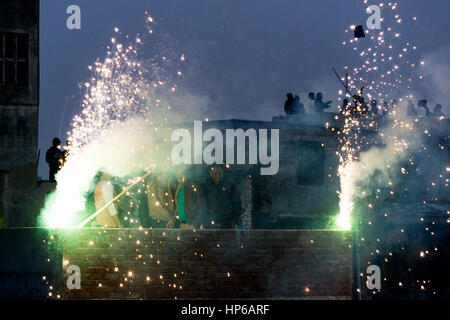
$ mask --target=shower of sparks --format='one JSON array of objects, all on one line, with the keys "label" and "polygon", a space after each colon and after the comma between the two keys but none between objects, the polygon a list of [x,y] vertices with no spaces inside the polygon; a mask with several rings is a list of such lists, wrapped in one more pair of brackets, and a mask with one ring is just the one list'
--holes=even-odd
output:
[{"label": "shower of sparks", "polygon": [[[412,81],[412,70],[417,67],[412,53],[418,48],[401,38],[401,33],[397,31],[397,26],[403,21],[398,12],[398,4],[394,2],[386,4],[380,3],[379,5],[382,9],[382,29],[366,30],[366,37],[361,39],[351,38],[341,43],[345,46],[350,46],[360,64],[355,66],[345,66],[344,70],[348,75],[347,79],[343,79],[348,85],[350,91],[354,94],[360,93],[365,97],[368,108],[363,105],[357,107],[357,117],[351,111],[352,98],[346,93],[341,90],[338,92],[342,100],[345,96],[351,102],[347,105],[340,108],[345,117],[345,122],[339,138],[340,146],[338,150],[339,164],[338,173],[341,182],[340,199],[340,212],[336,221],[336,228],[349,230],[351,225],[351,214],[354,208],[354,198],[357,191],[353,169],[352,164],[358,160],[358,155],[375,141],[366,138],[362,131],[378,131],[379,117],[375,117],[369,108],[372,100],[378,100],[377,113],[385,114],[389,117],[396,116],[398,102],[392,100],[393,95],[398,95],[399,92],[408,90]],[[344,31],[352,35],[353,25]],[[363,0],[364,5],[368,5],[367,0]]]},{"label": "shower of sparks", "polygon": [[[72,154],[77,152],[107,129],[130,118],[142,117],[152,125],[156,127],[163,126],[167,120],[158,122],[151,121],[154,110],[164,108],[170,110],[171,106],[164,106],[161,99],[157,97],[161,95],[167,96],[167,93],[176,91],[177,86],[176,79],[182,75],[181,70],[175,70],[171,73],[162,71],[167,68],[169,58],[159,52],[149,62],[140,56],[140,50],[144,45],[144,39],[148,39],[153,32],[152,27],[154,20],[148,13],[146,21],[148,35],[136,36],[133,43],[122,43],[119,38],[124,38],[128,41],[128,36],[121,35],[118,27],[114,28],[115,37],[111,38],[111,43],[107,48],[106,57],[102,60],[98,59],[94,64],[87,66],[91,73],[89,80],[84,83],[84,95],[81,102],[81,113],[73,118],[68,136],[72,143]],[[184,61],[184,54],[180,54],[179,61]],[[176,71],[177,76],[171,74]]]},{"label": "shower of sparks", "polygon": [[[423,97],[415,97],[413,89],[426,79],[421,72],[427,61],[419,60],[417,45],[403,39],[400,29],[401,24],[411,24],[417,21],[417,17],[400,17],[398,2],[379,3],[382,10],[382,30],[367,30],[365,39],[352,39],[341,42],[346,47],[350,47],[360,64],[355,66],[345,66],[342,73],[348,73],[348,78],[341,79],[348,83],[350,91],[355,94],[363,87],[364,97],[370,110],[371,100],[378,100],[377,114],[362,108],[352,112],[350,105],[340,107],[345,119],[343,129],[337,132],[340,144],[337,153],[339,160],[338,175],[340,179],[339,204],[340,211],[335,221],[336,228],[349,230],[353,225],[363,232],[358,240],[362,249],[361,266],[384,263],[386,268],[394,261],[411,264],[411,259],[404,256],[412,253],[421,260],[438,256],[441,250],[436,246],[443,237],[438,237],[436,233],[450,223],[448,205],[449,184],[448,145],[448,119],[442,116],[430,117],[420,114],[407,116],[407,107]],[[421,278],[424,274],[408,265],[395,285],[402,290],[417,290],[435,296],[440,285],[427,278]],[[391,220],[399,217],[404,212],[404,224],[395,231],[395,238],[382,239],[391,231],[382,230],[402,221]],[[421,237],[417,232],[423,226],[424,235],[419,245],[413,243],[412,238]],[[352,101],[351,97],[341,89],[339,95]],[[382,280],[386,284],[393,281],[387,277]],[[380,294],[382,290],[373,290],[370,294]],[[415,224],[405,218],[417,219]],[[345,33],[353,34],[350,26]],[[364,5],[369,5],[367,0],[363,0]],[[424,191],[417,193],[413,188]],[[421,201],[421,207],[414,207]]]},{"label": "shower of sparks", "polygon": [[[93,64],[89,66],[90,78],[82,85],[84,93],[81,102],[81,112],[73,118],[68,138],[71,142],[68,159],[56,177],[58,183],[56,191],[48,197],[42,216],[42,225],[50,227],[60,227],[73,226],[83,218],[85,207],[85,194],[89,189],[94,177],[105,165],[104,155],[93,149],[110,145],[108,150],[111,163],[117,162],[116,167],[121,167],[121,175],[115,175],[116,182],[123,185],[123,189],[132,182],[133,178],[148,170],[154,170],[158,164],[169,165],[169,159],[159,159],[163,153],[161,144],[167,143],[156,136],[167,124],[172,108],[167,103],[169,97],[175,94],[182,74],[181,67],[186,58],[184,54],[166,43],[159,43],[143,50],[146,39],[150,44],[155,36],[153,32],[154,20],[146,12],[146,33],[137,35],[131,42],[130,37],[121,34],[118,27],[114,28],[114,35],[111,39],[104,59],[99,59]],[[127,221],[138,224],[138,219],[132,218],[137,204],[130,199]],[[125,135],[133,131],[134,137],[130,136],[128,144]],[[135,190],[130,190],[129,199],[133,198]],[[136,192],[146,188],[143,183]],[[84,160],[85,166],[79,167]],[[125,126],[132,126],[129,131]],[[131,155],[139,153],[140,157]],[[151,58],[146,58],[145,53]]]},{"label": "shower of sparks", "polygon": [[[352,91],[357,91],[364,85],[364,94],[370,99],[379,99],[383,102],[388,100],[394,93],[398,94],[398,89],[410,88],[410,84],[415,80],[411,75],[411,70],[416,69],[426,63],[422,61],[417,64],[415,55],[417,50],[417,46],[408,41],[403,39],[401,32],[397,30],[404,21],[412,23],[417,20],[412,18],[404,20],[400,17],[398,4],[394,2],[386,4],[382,3],[379,4],[382,10],[382,25],[381,29],[366,30],[366,37],[361,39],[351,38],[343,42],[343,45],[351,48],[360,62],[360,65],[350,66],[344,66],[346,70],[352,73],[349,79],[349,85]],[[353,33],[350,26],[345,32],[352,35]],[[364,4],[367,5],[368,0],[363,0]]]},{"label": "shower of sparks", "polygon": [[[353,73],[348,79],[350,88],[354,93],[365,85],[364,96],[379,100],[379,113],[385,112],[390,119],[392,128],[397,134],[393,135],[388,132],[380,131],[377,138],[368,138],[362,131],[378,131],[379,120],[372,115],[364,112],[356,118],[348,109],[343,110],[345,121],[343,131],[338,131],[340,144],[338,152],[339,160],[338,174],[340,178],[340,212],[335,223],[338,228],[347,230],[351,228],[351,219],[357,193],[365,194],[366,190],[360,191],[356,183],[360,176],[360,154],[372,146],[379,144],[378,140],[389,140],[393,142],[388,152],[402,158],[410,147],[409,133],[418,126],[419,119],[404,119],[400,117],[391,98],[393,94],[403,88],[409,89],[409,85],[413,80],[405,75],[406,71],[401,73],[399,68],[417,68],[418,64],[412,62],[408,54],[417,48],[407,43],[402,45],[401,34],[388,25],[385,17],[382,31],[370,30],[366,40],[347,40],[344,45],[350,44],[363,60],[361,66],[344,69]],[[82,103],[82,113],[74,118],[69,136],[73,146],[68,163],[78,154],[82,154],[86,147],[109,129],[121,126],[126,120],[141,117],[154,130],[163,127],[167,119],[161,120],[154,116],[154,111],[162,108],[170,110],[170,106],[165,105],[159,97],[160,92],[174,92],[177,88],[176,81],[171,81],[173,75],[162,77],[156,64],[146,63],[138,57],[139,47],[143,45],[145,36],[135,37],[135,43],[125,45],[119,42],[119,29],[115,28],[116,37],[112,39],[105,59],[90,66],[92,76],[84,85],[85,94]],[[69,217],[61,213],[67,212],[67,203],[71,203],[73,196],[73,182],[77,179],[73,175],[57,182],[59,187],[66,191],[60,194],[56,215],[50,215],[49,226],[63,226],[71,224]],[[183,290],[182,281],[185,272],[181,270],[175,274],[154,274],[145,277],[145,283],[157,282],[161,285],[166,285],[168,280],[175,290]],[[141,184],[136,190],[127,193],[126,205],[128,212],[124,219],[132,226],[139,227],[139,221],[134,214],[138,203],[134,200],[133,193],[145,192],[145,184]],[[122,270],[112,265],[109,271],[121,274],[119,287],[132,291],[136,270]],[[148,231],[141,228],[142,238],[136,240],[136,263],[150,263],[143,258],[151,239],[146,238]],[[380,6],[394,11],[394,25],[407,21],[397,15],[398,6],[395,2]],[[49,288],[48,297],[60,299],[60,295],[44,275],[42,279]],[[424,260],[439,249],[422,248],[417,255]],[[371,255],[385,255],[386,264],[392,257],[392,252],[384,252],[375,247]],[[153,18],[147,16],[147,35],[153,35]],[[160,265],[157,249],[148,256],[155,265]],[[398,192],[394,188],[394,183],[388,181],[388,194],[395,196]],[[137,177],[126,177],[123,182],[126,186],[136,182]],[[386,160],[382,162],[387,171],[394,170],[390,161]],[[428,152],[426,144],[419,139],[417,143],[424,153]],[[400,170],[401,175],[408,175],[411,168],[403,166]],[[422,280],[419,284],[421,290],[425,290],[430,281]],[[173,59],[164,54],[157,58],[165,62]],[[412,154],[407,160],[412,168],[415,164],[415,159]],[[374,198],[378,199],[383,190],[373,190]],[[432,235],[434,222],[424,227]],[[185,54],[179,54],[176,59],[182,62],[186,60]],[[429,191],[441,184],[434,182],[430,182]],[[97,290],[107,289],[106,283],[100,283]],[[408,283],[404,281],[398,283],[398,287],[407,287]],[[183,74],[180,70],[175,70],[175,79]],[[194,252],[195,257],[203,258],[203,253]],[[431,135],[429,129],[425,128],[424,136]],[[306,294],[311,291],[311,287],[303,287]],[[232,273],[226,272],[224,276],[232,279]],[[443,171],[450,172],[450,167],[446,164]],[[406,95],[403,100],[412,99],[413,95]],[[384,110],[384,102],[388,103],[389,110]],[[154,246],[163,246],[165,242],[161,241]],[[365,242],[368,237],[362,237],[360,242]],[[94,246],[94,241],[90,240],[88,244]],[[373,226],[373,221],[368,221],[369,226]],[[124,239],[119,237],[116,241],[120,242]],[[373,204],[369,203],[368,208],[373,208]],[[448,187],[448,179],[443,183]],[[217,248],[224,247],[217,243]],[[376,243],[382,242],[378,237]],[[66,259],[64,265],[70,264]],[[101,232],[106,234],[106,229]]]}]

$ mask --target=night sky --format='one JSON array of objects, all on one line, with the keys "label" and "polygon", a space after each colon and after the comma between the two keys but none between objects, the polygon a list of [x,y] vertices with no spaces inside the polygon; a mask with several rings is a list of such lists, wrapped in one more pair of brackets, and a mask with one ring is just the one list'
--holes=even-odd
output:
[{"label": "night sky", "polygon": [[[220,119],[238,118],[270,120],[273,116],[281,114],[286,92],[298,93],[303,103],[307,99],[306,93],[310,91],[324,91],[325,101],[335,99],[339,86],[331,70],[331,66],[339,68],[349,64],[349,49],[342,46],[341,42],[346,39],[345,30],[349,23],[364,24],[368,16],[362,0],[188,0],[161,0],[155,1],[119,0],[41,0],[40,25],[40,94],[39,147],[41,154],[38,175],[46,179],[49,172],[43,156],[54,136],[59,136],[64,142],[71,118],[80,111],[80,100],[82,92],[78,86],[89,78],[87,66],[100,57],[104,56],[115,26],[119,27],[122,33],[132,36],[145,30],[145,10],[149,11],[156,23],[157,29],[169,38],[172,46],[186,55],[190,72],[182,86],[182,95],[191,103],[202,104],[201,118]],[[449,1],[399,0],[399,12],[404,19],[418,16],[415,24],[403,24],[401,30],[403,38],[409,39],[417,45],[419,54],[423,55],[448,48],[450,36]],[[80,6],[82,15],[81,30],[67,30],[66,25],[66,8],[73,3]],[[448,108],[446,101],[442,101],[444,108]],[[369,0],[369,5],[379,3]]]}]

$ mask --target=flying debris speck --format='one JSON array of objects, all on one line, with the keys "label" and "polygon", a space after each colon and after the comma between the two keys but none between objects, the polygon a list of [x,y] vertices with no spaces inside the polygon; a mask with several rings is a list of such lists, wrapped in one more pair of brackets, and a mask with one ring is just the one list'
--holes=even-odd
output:
[{"label": "flying debris speck", "polygon": [[354,37],[357,38],[363,38],[365,37],[365,33],[362,25],[359,25],[354,28]]}]

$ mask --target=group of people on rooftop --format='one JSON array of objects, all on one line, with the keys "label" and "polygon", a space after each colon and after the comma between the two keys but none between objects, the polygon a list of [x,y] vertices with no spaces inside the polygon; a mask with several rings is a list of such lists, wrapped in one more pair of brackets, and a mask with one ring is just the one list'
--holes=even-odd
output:
[{"label": "group of people on rooftop", "polygon": [[446,116],[442,111],[442,105],[440,104],[436,104],[431,113],[427,105],[427,100],[422,100],[418,101],[417,109],[415,108],[414,103],[410,100],[409,99],[407,106],[407,114],[410,116],[416,116],[421,115],[421,108],[423,109],[425,113],[424,115],[427,117],[446,117]]},{"label": "group of people on rooftop", "polygon": [[[225,229],[242,227],[241,217],[244,212],[240,198],[240,191],[237,183],[225,175],[223,165],[215,165],[209,168],[209,173],[199,178],[193,179],[187,168],[175,167],[174,172],[160,172],[150,174],[142,183],[141,187],[131,196],[129,194],[114,202],[96,216],[93,223],[94,227],[130,227],[139,225],[148,228],[172,228],[193,229],[197,228],[212,229]],[[93,187],[86,193],[86,213],[91,214],[103,208],[115,198],[127,185],[106,172],[100,171],[93,180]],[[59,138],[54,138],[51,146],[46,153],[46,161],[49,166],[49,180],[56,183],[55,176],[67,160],[70,141],[66,142],[66,148],[61,148],[61,142]]]},{"label": "group of people on rooftop", "polygon": [[[370,103],[366,101],[362,95],[363,87],[358,94],[353,96],[350,98],[344,98],[340,107],[339,105],[339,111],[344,114],[358,115],[361,114],[384,115],[388,114],[390,110],[394,110],[398,105],[398,100],[394,98],[391,102],[385,101],[381,104],[375,99],[371,100]],[[411,100],[408,100],[407,105],[407,116],[414,116],[437,117],[447,117],[442,111],[442,105],[437,103],[431,112],[427,105],[427,100],[418,100],[417,109]],[[285,101],[284,108],[286,115],[305,114],[306,110],[304,104],[300,102],[300,97],[291,93],[287,93],[287,100]],[[310,104],[310,109],[315,113],[322,113],[326,109],[330,108],[332,101],[323,102],[323,94],[320,92],[317,93],[311,92],[308,96],[311,101]]]},{"label": "group of people on rooftop", "polygon": [[[244,211],[241,202],[238,184],[224,176],[223,166],[217,165],[209,168],[209,175],[197,184],[193,182],[186,170],[175,167],[175,173],[167,173],[161,172],[157,174],[152,173],[144,180],[138,189],[110,205],[98,215],[93,223],[94,227],[126,227],[141,226],[147,228],[212,229],[233,229],[242,227],[241,217]],[[93,196],[87,195],[87,208],[90,208],[90,213],[99,210],[113,200],[122,187],[113,177],[105,172],[100,172],[94,184]]]},{"label": "group of people on rooftop", "polygon": [[[393,99],[391,102],[385,101],[381,104],[375,99],[371,100],[370,104],[365,103],[364,99],[360,99],[353,103],[347,98],[345,98],[340,108],[340,112],[344,114],[353,114],[351,115],[365,114],[380,115],[384,116],[393,110],[397,109],[399,103],[397,99]],[[411,100],[408,100],[406,110],[407,115],[413,117],[417,116],[436,117],[446,117],[442,111],[442,105],[437,103],[432,112],[430,112],[427,106],[427,100],[420,100],[416,108]]]},{"label": "group of people on rooftop", "polygon": [[[148,228],[184,228],[225,229],[242,227],[241,217],[244,212],[241,202],[239,184],[225,175],[223,165],[214,165],[209,168],[209,174],[194,179],[188,169],[178,166],[171,172],[164,172],[152,173],[143,181],[141,186],[133,196],[127,195],[114,202],[95,217],[93,226],[100,227],[130,227],[139,225]],[[94,179],[92,189],[86,193],[86,213],[91,214],[101,209],[115,198],[127,185],[106,172],[100,171]],[[55,176],[67,160],[70,141],[66,141],[66,147],[62,148],[60,139],[55,137],[52,142],[52,146],[46,151],[46,161],[49,166],[49,180],[56,183]]]},{"label": "group of people on rooftop", "polygon": [[[302,114],[306,113],[304,104],[300,102],[300,99],[298,95],[294,95],[291,93],[287,93],[287,99],[284,105],[284,109],[287,115]],[[315,113],[324,112],[325,109],[332,107],[330,105],[332,101],[323,102],[323,94],[320,92],[317,93],[311,92],[308,96],[311,101],[311,106]]]}]

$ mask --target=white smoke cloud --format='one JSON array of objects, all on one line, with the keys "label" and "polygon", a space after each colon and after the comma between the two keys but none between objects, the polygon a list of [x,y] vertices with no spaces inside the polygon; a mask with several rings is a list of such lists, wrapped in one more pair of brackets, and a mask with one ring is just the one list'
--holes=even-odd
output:
[{"label": "white smoke cloud", "polygon": [[85,192],[89,190],[93,179],[98,172],[103,171],[108,173],[115,177],[122,178],[135,177],[139,176],[146,170],[168,169],[172,163],[168,157],[171,146],[164,128],[152,127],[148,121],[142,118],[135,118],[122,122],[118,122],[102,132],[100,136],[89,144],[81,151],[71,156],[56,177],[58,185],[56,190],[47,201],[43,212],[42,221],[46,226],[58,227],[69,226],[79,221],[78,213],[85,210]]},{"label": "white smoke cloud", "polygon": [[202,120],[210,116],[208,112],[211,106],[211,101],[209,97],[204,95],[197,95],[181,88],[176,94],[168,98],[167,104],[173,107],[173,111],[174,111],[171,115],[171,122],[174,123],[184,122],[198,120]]},{"label": "white smoke cloud", "polygon": [[436,104],[442,104],[442,112],[448,116],[450,115],[449,95],[450,81],[450,46],[446,46],[437,51],[431,52],[423,55],[421,61],[423,63],[418,70],[419,73],[414,76],[418,77],[423,74],[423,80],[421,80],[415,89],[420,96],[420,99],[428,99],[430,112],[435,105]]},{"label": "white smoke cloud", "polygon": [[[384,128],[379,134],[383,139],[385,146],[381,148],[377,147],[372,148],[360,155],[360,159],[350,164],[347,184],[355,198],[362,197],[361,190],[371,190],[370,179],[375,172],[379,172],[383,184],[390,182],[394,184],[399,178],[401,174],[399,166],[412,152],[418,151],[422,148],[420,144],[424,135],[423,129],[419,123],[406,116],[406,108],[407,102],[404,98],[397,108],[396,114],[391,119],[396,126]],[[450,107],[448,103],[450,96],[449,92],[450,84],[450,47],[446,46],[437,51],[422,55],[420,67],[414,77],[423,76],[423,80],[418,82],[413,90],[408,94],[420,99],[425,99],[429,101],[428,106],[431,112],[435,104],[442,103],[443,113],[450,116]],[[435,122],[429,130],[433,133],[435,128],[442,126],[441,122]],[[428,159],[435,156],[431,151],[427,151]],[[422,172],[427,172],[426,168],[422,168]]]}]

